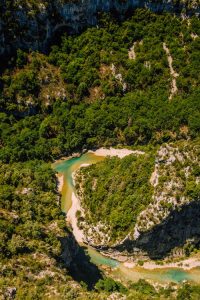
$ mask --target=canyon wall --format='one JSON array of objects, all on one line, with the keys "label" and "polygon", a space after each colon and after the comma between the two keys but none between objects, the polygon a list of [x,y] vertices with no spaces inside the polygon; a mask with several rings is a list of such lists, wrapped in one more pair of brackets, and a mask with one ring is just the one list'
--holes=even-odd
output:
[{"label": "canyon wall", "polygon": [[120,18],[122,18],[128,14],[133,10],[137,8],[147,8],[155,12],[161,12],[165,11],[173,13],[182,13],[188,15],[199,14],[200,10],[199,1],[195,0],[187,1],[183,0],[178,1],[170,0],[120,0],[81,0],[73,1],[55,0],[50,3],[39,0],[30,3],[24,0],[18,1],[9,1],[3,0],[0,4],[0,56],[6,55],[19,48],[26,50],[37,50],[45,52],[54,39],[62,33],[65,32],[70,33],[76,33],[89,26],[96,26],[99,12],[111,12]]},{"label": "canyon wall", "polygon": [[91,245],[106,255],[116,259],[125,257],[126,258],[148,258],[152,259],[179,258],[189,254],[196,246],[199,250],[200,240],[200,202],[193,201],[189,204],[185,204],[180,210],[173,211],[164,221],[157,225],[152,229],[147,231],[139,236],[135,241],[130,238],[125,239],[122,243],[112,247]]},{"label": "canyon wall", "polygon": [[141,251],[146,254],[152,259],[162,259],[171,254],[174,257],[178,257],[183,253],[187,252],[187,248],[193,247],[191,245],[199,247],[200,239],[200,211],[199,209],[200,205],[199,201],[196,202],[192,201],[191,203],[184,205],[181,209],[174,211],[162,222],[158,225],[144,233],[140,237],[134,241],[128,239],[124,241],[121,245],[116,246],[116,250],[120,252],[126,251],[126,254],[132,255],[136,254]]}]

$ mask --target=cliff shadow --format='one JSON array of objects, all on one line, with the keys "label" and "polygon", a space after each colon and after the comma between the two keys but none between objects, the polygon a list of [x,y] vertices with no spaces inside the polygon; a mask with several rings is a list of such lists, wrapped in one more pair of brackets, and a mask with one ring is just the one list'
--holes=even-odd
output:
[{"label": "cliff shadow", "polygon": [[62,40],[65,36],[71,36],[76,34],[76,33],[72,26],[69,25],[65,23],[60,23],[62,24],[57,24],[52,31],[52,33],[51,38],[48,39],[46,47],[45,52],[48,53],[51,51],[51,47],[55,45],[61,46]]},{"label": "cliff shadow", "polygon": [[70,233],[68,237],[62,238],[60,238],[63,250],[62,253],[62,260],[64,261],[65,265],[66,266],[70,276],[76,281],[80,283],[84,283],[87,287],[88,291],[94,289],[95,284],[101,279],[103,278],[102,273],[96,265],[91,262],[91,259],[89,255],[85,251],[87,248],[79,245],[76,241],[73,235]]},{"label": "cliff shadow", "polygon": [[119,251],[123,251],[125,250],[131,253],[138,252],[136,251],[141,250],[148,254],[151,259],[162,259],[169,255],[172,250],[177,247],[183,247],[186,243],[188,241],[192,242],[194,245],[199,246],[200,240],[200,202],[196,201],[185,205],[175,211],[172,211],[168,217],[161,223],[153,228],[153,229],[141,234],[137,240],[127,240],[122,244],[114,248]]}]

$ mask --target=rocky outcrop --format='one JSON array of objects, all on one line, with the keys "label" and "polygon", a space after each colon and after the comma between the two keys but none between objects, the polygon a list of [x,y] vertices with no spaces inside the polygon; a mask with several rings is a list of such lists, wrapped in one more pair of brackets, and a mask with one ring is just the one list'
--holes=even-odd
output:
[{"label": "rocky outcrop", "polygon": [[167,218],[153,228],[141,234],[138,238],[134,240],[128,237],[121,243],[112,247],[106,246],[97,246],[93,244],[90,246],[92,246],[106,256],[107,256],[122,262],[127,261],[134,261],[140,259],[147,259],[158,260],[172,258],[182,258],[189,254],[195,247],[199,249],[200,243],[200,202],[194,202],[184,205],[180,210],[171,212]]},{"label": "rocky outcrop", "polygon": [[85,253],[84,247],[81,247],[75,239],[72,233],[69,233],[67,237],[61,237],[59,238],[62,246],[62,253],[61,258],[64,264],[67,269],[70,276],[76,281],[81,282],[85,282],[87,285],[89,289],[93,289],[95,285],[98,281],[100,279],[102,279],[102,274],[98,267],[90,261],[90,257]]},{"label": "rocky outcrop", "polygon": [[185,143],[179,144],[179,146],[171,144],[162,145],[156,155],[155,168],[150,180],[154,190],[152,201],[138,216],[135,228],[138,236],[139,234],[148,230],[159,224],[169,216],[171,211],[178,209],[185,204],[189,203],[191,199],[189,195],[186,191],[189,185],[193,183],[193,189],[198,183],[198,171],[196,175],[195,169],[200,165],[199,154],[199,145],[194,146],[187,142]]},{"label": "rocky outcrop", "polygon": [[29,3],[25,1],[8,1],[2,0],[0,6],[0,56],[9,54],[13,50],[20,48],[27,50],[31,49],[33,50],[46,51],[51,42],[58,38],[60,34],[64,32],[71,33],[76,33],[88,26],[92,26],[97,25],[98,13],[105,12],[111,12],[121,18],[131,12],[131,10],[138,8],[148,8],[155,12],[160,12],[165,11],[178,13],[182,12],[189,15],[194,13],[199,14],[200,10],[197,0],[186,1],[184,0],[180,1],[168,0],[162,0],[158,1],[154,0],[88,0],[65,1],[57,0],[46,2],[39,0]]},{"label": "rocky outcrop", "polygon": [[90,257],[86,254],[84,248],[79,245],[74,236],[72,233],[68,233],[68,235],[64,237],[60,237],[59,239],[61,243],[62,247],[62,251],[61,258],[70,275],[76,281],[81,282],[85,282],[87,285],[89,289],[93,289],[95,285],[98,281],[100,279],[102,279],[102,275],[100,270],[99,270],[97,266],[90,261]]},{"label": "rocky outcrop", "polygon": [[[200,171],[199,150],[199,142],[182,141],[180,142],[162,145],[157,151],[155,159],[155,168],[150,178],[150,182],[153,187],[152,199],[149,203],[137,216],[137,220],[134,229],[130,227],[128,234],[120,240],[111,241],[113,228],[111,222],[103,223],[102,220],[94,224],[87,218],[82,217],[81,225],[85,234],[85,242],[112,257],[117,258],[123,256],[127,257],[142,256],[149,257],[152,259],[161,259],[168,256],[177,257],[191,251],[196,245],[200,246],[200,193],[199,178]],[[79,183],[78,196],[84,204],[84,197],[86,194],[84,188],[80,183],[85,181],[84,176],[79,176]],[[98,185],[98,183],[94,181],[90,183],[93,189],[93,184]],[[129,208],[134,204],[129,203]]]},{"label": "rocky outcrop", "polygon": [[61,257],[65,265],[68,267],[74,262],[75,258],[78,254],[79,250],[79,246],[74,238],[75,237],[71,234],[67,234],[69,235],[67,237],[63,237],[59,238],[62,246],[62,252]]},{"label": "rocky outcrop", "polygon": [[134,241],[130,239],[125,240],[122,244],[115,247],[115,251],[116,250],[127,255],[132,255],[140,253],[146,255],[152,259],[160,259],[164,258],[169,255],[172,255],[173,257],[180,256],[180,254],[187,254],[188,249],[195,246],[199,246],[200,242],[200,201],[197,202],[192,202],[183,206],[180,210],[175,211],[171,212],[169,216],[158,225],[152,229],[140,235],[139,238]]}]

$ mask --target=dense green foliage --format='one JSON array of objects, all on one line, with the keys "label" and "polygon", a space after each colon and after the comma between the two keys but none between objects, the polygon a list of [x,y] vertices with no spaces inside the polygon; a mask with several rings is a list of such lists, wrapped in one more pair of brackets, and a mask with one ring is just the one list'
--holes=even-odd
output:
[{"label": "dense green foliage", "polygon": [[200,286],[190,286],[189,284],[185,284],[182,288],[179,289],[177,297],[177,300],[182,300],[187,299],[191,300],[194,299],[198,299],[200,295]]},{"label": "dense green foliage", "polygon": [[115,292],[119,292],[124,293],[126,292],[126,288],[120,283],[115,281],[111,278],[108,278],[107,276],[107,278],[99,280],[96,285],[95,287],[97,291]]},{"label": "dense green foliage", "polygon": [[[2,256],[9,257],[16,254],[34,252],[42,248],[48,254],[54,256],[58,255],[60,250],[58,241],[55,236],[50,237],[46,226],[53,222],[58,222],[58,227],[64,228],[65,223],[59,207],[59,199],[56,190],[56,182],[54,173],[48,164],[45,164],[40,161],[30,161],[26,164],[18,163],[8,165],[2,164],[0,170],[1,174],[0,197],[2,213],[5,218],[1,225],[6,231],[1,239],[3,249]],[[47,244],[45,247],[45,240]]]},{"label": "dense green foliage", "polygon": [[156,296],[157,294],[157,293],[154,287],[144,280],[140,280],[136,283],[131,284],[131,288],[135,290],[144,294],[145,295],[152,296]]},{"label": "dense green foliage", "polygon": [[137,155],[130,155],[122,159],[116,157],[112,158],[108,158],[99,163],[86,168],[82,168],[79,176],[76,181],[78,190],[83,192],[82,201],[83,206],[86,212],[85,218],[89,224],[97,224],[99,221],[105,223],[111,231],[109,234],[112,242],[125,237],[127,233],[133,231],[138,214],[152,201],[152,194],[153,190],[150,184],[149,180],[154,167],[154,157],[151,153],[147,154]]},{"label": "dense green foliage", "polygon": [[[8,70],[2,75],[1,82],[3,87],[0,98],[4,113],[1,117],[1,141],[2,147],[0,157],[4,162],[27,160],[35,158],[48,159],[86,147],[90,148],[99,145],[123,144],[134,145],[151,143],[160,143],[180,138],[192,137],[197,136],[200,128],[199,103],[199,52],[200,46],[199,37],[192,39],[191,34],[200,34],[200,21],[193,16],[188,26],[188,20],[184,20],[168,15],[156,15],[144,10],[138,10],[131,19],[119,25],[104,16],[100,23],[101,27],[88,29],[78,37],[64,37],[61,47],[55,46],[47,59],[37,54],[32,55],[25,66],[21,67],[26,60],[19,51],[16,64],[22,69]],[[169,68],[166,54],[163,49],[162,42],[166,42],[172,56],[174,69],[179,75],[177,82],[178,92],[171,101],[168,100],[171,82]],[[112,63],[116,69],[116,74],[120,73],[128,88],[124,91],[121,81],[114,76],[111,70]],[[128,51],[134,42],[138,42],[135,47],[136,59],[132,60],[128,58]],[[56,95],[51,92],[57,85],[60,89]]]},{"label": "dense green foliage", "polygon": [[17,290],[16,295],[17,299],[32,299],[48,291],[47,286],[57,284],[59,276],[61,285],[66,278],[66,271],[61,269],[62,263],[60,256],[61,252],[61,246],[59,238],[67,236],[67,230],[64,217],[60,210],[59,197],[56,190],[56,181],[54,173],[50,165],[39,161],[30,161],[26,163],[14,163],[8,165],[1,163],[0,168],[0,214],[1,218],[0,223],[0,244],[1,250],[0,254],[1,268],[0,293],[6,292],[6,287],[15,287]]},{"label": "dense green foliage", "polygon": [[[148,144],[155,145],[168,141],[183,139],[192,139],[199,135],[200,125],[200,98],[199,78],[200,22],[197,17],[193,17],[188,21],[168,14],[156,15],[146,10],[137,10],[132,18],[120,24],[105,15],[100,19],[98,28],[90,28],[77,37],[64,36],[61,45],[53,47],[51,53],[47,56],[37,53],[25,53],[18,49],[16,58],[11,59],[7,68],[1,72],[0,83],[0,195],[1,277],[0,282],[2,294],[6,293],[8,287],[16,287],[16,299],[44,299],[44,295],[61,299],[107,299],[109,294],[115,291],[123,292],[121,285],[109,279],[105,279],[97,284],[98,293],[88,293],[78,286],[73,287],[60,259],[61,249],[59,237],[67,235],[64,218],[59,209],[59,197],[56,190],[56,179],[49,163],[53,159],[86,148],[115,145],[143,146]],[[142,184],[148,181],[153,165],[152,156],[137,157],[129,156],[121,161],[116,158],[107,160],[99,165],[83,170],[90,174],[85,184],[88,194],[86,202],[92,213],[90,217],[93,223],[104,219],[112,228],[112,240],[125,235],[129,228],[133,228],[137,215],[150,201],[152,193],[150,186]],[[170,299],[177,298],[173,293],[159,294],[148,283],[140,282],[127,292],[127,299]],[[169,101],[171,79],[166,54],[162,47],[164,41],[167,45],[173,58],[173,67],[179,75],[177,81],[178,93]],[[199,288],[186,285],[178,291],[178,299],[198,299]],[[8,10],[3,19],[9,22],[8,32],[13,27],[18,31],[10,12],[15,4],[24,4],[24,1],[7,1]],[[187,194],[193,198],[199,196],[199,190],[194,189],[194,183],[190,183],[187,188]],[[136,60],[129,59],[128,52],[135,42]],[[92,176],[101,181],[96,190],[92,191]],[[36,13],[40,1],[27,1]],[[114,196],[112,192],[118,186],[119,190]],[[197,177],[199,169],[194,170]],[[116,209],[111,212],[111,205]]]}]

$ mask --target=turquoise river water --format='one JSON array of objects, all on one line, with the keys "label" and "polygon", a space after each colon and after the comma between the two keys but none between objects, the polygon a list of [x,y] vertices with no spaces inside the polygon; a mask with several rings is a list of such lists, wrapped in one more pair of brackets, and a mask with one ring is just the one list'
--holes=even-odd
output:
[{"label": "turquoise river water", "polygon": [[[136,281],[140,279],[148,279],[155,282],[164,283],[172,282],[179,283],[185,281],[185,280],[200,283],[200,268],[196,268],[188,271],[186,271],[180,268],[169,268],[161,269],[157,268],[153,270],[148,270],[141,267],[128,268],[124,266],[124,264],[117,261],[113,259],[105,257],[97,251],[92,248],[88,246],[87,251],[93,263],[99,266],[104,266],[110,267],[111,271],[114,275],[120,279]],[[95,154],[87,152],[81,156],[76,158],[60,160],[53,164],[53,168],[58,172],[58,176],[63,176],[62,198],[61,205],[62,210],[66,213],[70,209],[71,205],[71,200],[72,192],[75,191],[72,178],[72,173],[78,169],[79,169],[82,164],[94,164],[105,159],[101,156],[96,156]]]}]

